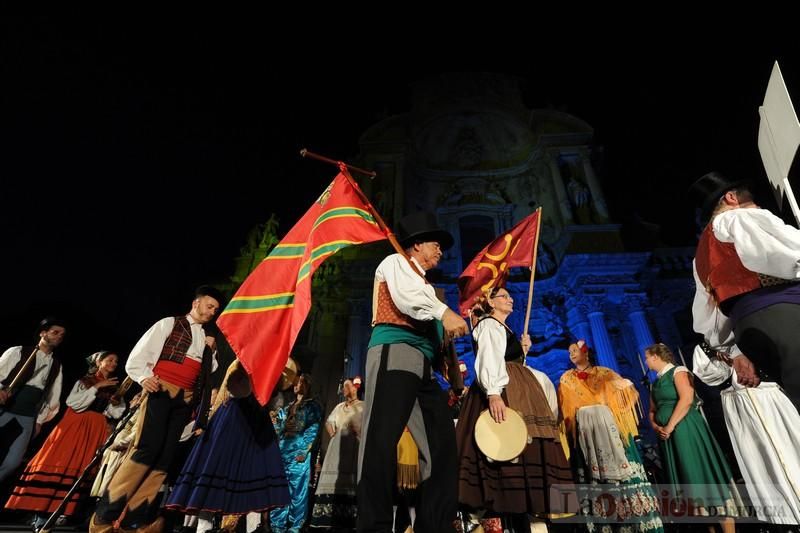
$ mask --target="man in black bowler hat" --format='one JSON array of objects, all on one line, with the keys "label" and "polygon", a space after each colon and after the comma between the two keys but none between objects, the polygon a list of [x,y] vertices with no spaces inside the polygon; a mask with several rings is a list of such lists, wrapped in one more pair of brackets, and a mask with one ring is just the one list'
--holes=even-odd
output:
[{"label": "man in black bowler hat", "polygon": [[696,290],[693,306],[694,329],[705,337],[712,350],[726,352],[731,358],[740,384],[747,386],[757,386],[760,381],[756,368],[780,383],[793,403],[800,409],[800,282],[800,231],[788,225],[767,210],[758,207],[746,182],[730,179],[718,172],[709,172],[695,182],[690,189],[705,219],[710,219],[700,237],[694,262]]},{"label": "man in black bowler hat", "polygon": [[364,418],[359,454],[358,483],[358,532],[388,532],[392,530],[393,489],[396,470],[396,445],[407,424],[419,448],[421,482],[414,530],[419,533],[452,531],[457,509],[457,465],[455,433],[445,394],[433,377],[431,366],[444,338],[454,338],[467,334],[466,322],[437,298],[433,286],[425,280],[425,272],[437,266],[444,251],[453,245],[453,238],[448,232],[439,228],[434,215],[425,211],[406,216],[398,224],[397,238],[406,254],[393,254],[384,259],[376,270],[373,299],[373,327],[366,363]]},{"label": "man in black bowler hat", "polygon": [[[53,352],[63,341],[66,331],[65,322],[49,316],[41,321],[36,332],[37,342],[35,346],[15,346],[5,351],[0,358],[0,482],[14,472],[21,462],[30,440],[38,434],[43,424],[53,419],[59,410],[62,384],[62,372],[60,362],[54,357]],[[27,368],[26,363],[29,358],[33,358]]]}]

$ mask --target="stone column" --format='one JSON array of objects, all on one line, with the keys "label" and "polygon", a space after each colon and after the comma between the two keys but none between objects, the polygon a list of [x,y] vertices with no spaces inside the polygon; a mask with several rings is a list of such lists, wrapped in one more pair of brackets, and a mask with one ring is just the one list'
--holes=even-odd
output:
[{"label": "stone column", "polygon": [[592,346],[595,350],[597,355],[597,364],[611,369],[618,373],[620,371],[612,343],[607,330],[601,301],[596,301],[587,314],[591,329],[594,342]]},{"label": "stone column", "polygon": [[609,220],[609,215],[608,210],[600,184],[592,167],[590,157],[587,149],[581,149],[579,153],[583,166],[586,183],[590,190],[594,206],[598,214],[603,218]]},{"label": "stone column", "polygon": [[567,316],[568,326],[571,332],[577,339],[586,341],[590,346],[594,345],[592,337],[592,332],[586,314],[586,307],[579,299],[573,299],[567,302]]},{"label": "stone column", "polygon": [[546,156],[547,161],[553,181],[553,185],[562,218],[564,225],[574,224],[572,213],[572,208],[570,204],[565,185],[562,178],[557,162],[557,154],[548,152]]},{"label": "stone column", "polygon": [[[624,303],[627,309],[627,315],[630,321],[635,337],[638,355],[646,371],[647,368],[645,361],[645,349],[649,346],[655,343],[647,318],[645,311],[645,307],[647,300],[646,295],[631,295],[625,299]],[[653,382],[655,378],[655,373],[651,371],[648,374]]]}]

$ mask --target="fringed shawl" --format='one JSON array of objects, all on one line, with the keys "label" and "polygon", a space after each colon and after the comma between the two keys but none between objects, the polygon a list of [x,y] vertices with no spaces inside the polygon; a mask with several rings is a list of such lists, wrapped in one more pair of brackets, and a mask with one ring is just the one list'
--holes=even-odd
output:
[{"label": "fringed shawl", "polygon": [[638,392],[631,382],[606,367],[592,367],[585,372],[587,379],[580,379],[575,369],[565,372],[561,377],[558,391],[559,407],[569,436],[575,443],[576,419],[576,412],[582,407],[601,404],[607,406],[613,415],[623,442],[628,442],[629,437],[638,435],[639,408],[638,401]]}]

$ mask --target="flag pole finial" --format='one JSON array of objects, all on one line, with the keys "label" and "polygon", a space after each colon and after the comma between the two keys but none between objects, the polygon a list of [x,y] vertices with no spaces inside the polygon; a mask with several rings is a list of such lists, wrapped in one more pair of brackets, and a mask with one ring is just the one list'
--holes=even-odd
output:
[{"label": "flag pole finial", "polygon": [[307,157],[332,164],[341,168],[343,166],[351,171],[357,172],[373,179],[376,177],[376,172],[364,169],[347,164],[346,163],[329,158],[303,148],[300,152],[301,157]]}]

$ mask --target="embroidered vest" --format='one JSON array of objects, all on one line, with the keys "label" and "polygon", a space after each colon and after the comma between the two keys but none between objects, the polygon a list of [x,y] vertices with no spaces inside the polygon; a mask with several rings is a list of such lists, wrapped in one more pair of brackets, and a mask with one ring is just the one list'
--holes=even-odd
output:
[{"label": "embroidered vest", "polygon": [[193,338],[190,324],[186,316],[175,317],[175,322],[172,330],[169,336],[165,342],[161,353],[159,359],[172,361],[178,363],[183,363],[187,352],[191,346]]},{"label": "embroidered vest", "polygon": [[190,404],[193,408],[200,406],[196,421],[196,427],[205,428],[208,420],[208,411],[210,406],[211,378],[211,373],[213,353],[208,346],[204,346],[201,363],[185,356],[191,346],[193,337],[189,320],[184,316],[175,317],[173,329],[165,342],[159,360],[153,370],[154,374],[168,382],[186,390],[192,390],[193,394]]},{"label": "embroidered vest", "polygon": [[[33,376],[35,369],[35,364],[30,365],[21,376],[12,392],[13,396],[0,408],[10,413],[26,416],[37,416],[47,396],[59,373],[61,366],[59,360],[52,355],[52,361],[43,389],[26,384]],[[8,388],[22,369],[33,350],[34,346],[20,346],[20,360],[2,382],[4,388]]]},{"label": "embroidered vest", "polygon": [[374,324],[388,324],[405,327],[414,330],[422,335],[426,335],[430,332],[431,327],[435,327],[433,321],[420,321],[402,313],[393,302],[386,281],[376,283],[376,295]]},{"label": "embroidered vest", "polygon": [[713,232],[712,224],[708,224],[702,234],[696,251],[695,264],[698,276],[705,288],[719,305],[727,300],[748,292],[765,287],[794,282],[791,280],[786,280],[750,271],[742,263],[736,251],[733,243],[723,243],[716,238]]}]

